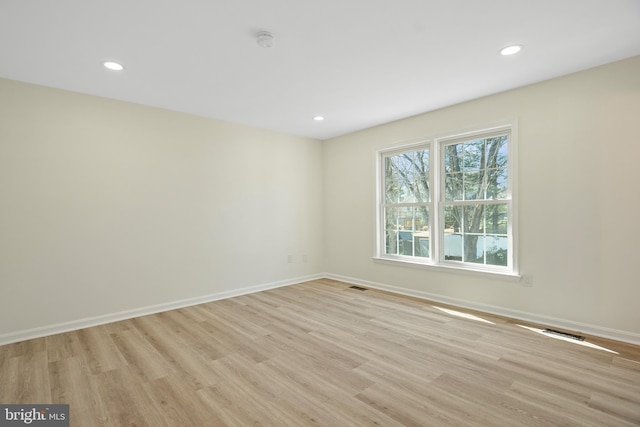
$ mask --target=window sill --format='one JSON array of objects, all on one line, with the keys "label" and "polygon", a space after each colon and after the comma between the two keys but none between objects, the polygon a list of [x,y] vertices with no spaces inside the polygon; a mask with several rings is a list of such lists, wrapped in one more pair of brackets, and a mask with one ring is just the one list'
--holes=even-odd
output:
[{"label": "window sill", "polygon": [[376,263],[413,268],[449,273],[458,274],[470,275],[506,281],[515,283],[521,280],[522,276],[518,274],[509,272],[492,271],[480,269],[476,269],[465,267],[452,266],[439,264],[427,264],[404,259],[386,258],[374,256],[372,259]]}]

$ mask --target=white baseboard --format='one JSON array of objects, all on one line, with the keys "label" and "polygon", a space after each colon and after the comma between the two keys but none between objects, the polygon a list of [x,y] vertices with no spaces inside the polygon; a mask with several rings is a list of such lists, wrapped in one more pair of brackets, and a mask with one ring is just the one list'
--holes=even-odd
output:
[{"label": "white baseboard", "polygon": [[309,281],[324,278],[324,274],[318,274],[242,288],[237,290],[227,291],[166,303],[129,310],[88,318],[20,331],[0,335],[0,345],[8,344],[85,328],[133,318],[186,307],[234,297]]},{"label": "white baseboard", "polygon": [[328,273],[324,273],[279,281],[177,301],[109,314],[4,334],[0,335],[0,345],[23,341],[109,323],[190,306],[201,304],[295,284],[324,278],[331,279],[418,298],[492,314],[542,325],[559,328],[599,337],[640,345],[640,334],[593,325],[496,306],[490,305],[419,291]]},{"label": "white baseboard", "polygon": [[331,279],[395,293],[469,309],[541,325],[573,331],[582,334],[600,337],[628,343],[640,346],[640,334],[626,331],[617,330],[600,326],[582,323],[564,319],[485,304],[409,289],[338,275],[326,273],[324,277]]}]

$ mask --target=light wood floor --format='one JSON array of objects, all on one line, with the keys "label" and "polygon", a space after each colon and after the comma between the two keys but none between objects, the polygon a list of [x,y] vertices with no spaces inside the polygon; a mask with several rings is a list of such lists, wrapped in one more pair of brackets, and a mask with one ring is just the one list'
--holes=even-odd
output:
[{"label": "light wood floor", "polygon": [[493,324],[462,318],[432,307],[437,304],[373,290],[361,291],[350,289],[348,284],[327,280],[320,280],[0,347],[0,403],[70,403],[71,426],[372,426],[624,426],[640,426],[640,348],[605,340],[596,340],[598,344],[621,353],[617,354],[559,341],[523,328],[506,319],[474,313]]}]

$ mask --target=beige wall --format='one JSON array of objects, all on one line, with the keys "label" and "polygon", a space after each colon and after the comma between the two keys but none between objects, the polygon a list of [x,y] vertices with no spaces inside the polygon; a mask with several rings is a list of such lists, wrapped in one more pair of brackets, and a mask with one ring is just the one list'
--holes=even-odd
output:
[{"label": "beige wall", "polygon": [[172,112],[0,79],[0,312],[0,335],[103,316],[193,298],[286,281],[323,272],[322,201],[322,142]]},{"label": "beige wall", "polygon": [[[508,315],[553,323],[640,343],[640,282],[637,265],[640,258],[640,229],[637,223],[640,211],[640,56],[628,60],[477,100],[333,139],[325,142],[325,270],[338,278],[350,278],[366,284],[396,287],[407,292]],[[519,149],[519,248],[521,273],[533,276],[533,288],[517,283],[477,276],[376,264],[372,259],[374,243],[374,151],[398,142],[478,127],[517,117]]]}]

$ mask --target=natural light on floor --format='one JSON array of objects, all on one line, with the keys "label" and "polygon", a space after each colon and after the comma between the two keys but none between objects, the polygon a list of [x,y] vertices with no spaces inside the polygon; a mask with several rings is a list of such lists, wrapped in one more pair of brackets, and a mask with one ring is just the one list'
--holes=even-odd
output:
[{"label": "natural light on floor", "polygon": [[451,315],[464,318],[478,321],[486,323],[491,324],[493,325],[494,323],[486,320],[474,315],[467,313],[457,311],[440,307],[434,306],[432,307]]},{"label": "natural light on floor", "polygon": [[546,333],[543,329],[541,329],[520,325],[516,325],[522,328],[544,335],[548,337],[588,347],[605,351],[616,354],[620,354],[619,353],[586,341],[581,341],[559,335]]}]

